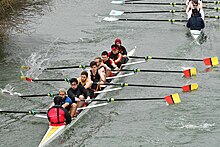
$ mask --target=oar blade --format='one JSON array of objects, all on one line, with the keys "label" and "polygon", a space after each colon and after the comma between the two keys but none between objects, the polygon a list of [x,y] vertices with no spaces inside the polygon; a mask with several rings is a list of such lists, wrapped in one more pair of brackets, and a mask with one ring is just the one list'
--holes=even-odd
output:
[{"label": "oar blade", "polygon": [[117,21],[118,19],[119,18],[111,17],[106,17],[102,20],[112,22],[113,21]]},{"label": "oar blade", "polygon": [[21,80],[25,80],[29,82],[33,82],[33,79],[25,76],[21,76],[21,78],[20,76]]},{"label": "oar blade", "polygon": [[110,11],[109,15],[114,16],[119,16],[125,13],[122,11],[115,10],[111,10],[111,13]]},{"label": "oar blade", "polygon": [[181,102],[180,98],[178,93],[176,93],[171,95],[165,96],[166,103],[167,102],[170,106],[172,104],[176,104]]},{"label": "oar blade", "polygon": [[212,66],[215,67],[219,65],[218,57],[210,57],[212,58],[207,58],[203,59],[204,64],[208,66]]},{"label": "oar blade", "polygon": [[120,5],[124,3],[124,1],[120,0],[122,1],[111,1],[111,4],[116,4]]},{"label": "oar blade", "polygon": [[197,75],[197,71],[196,68],[189,68],[191,69],[184,70],[184,76],[188,78],[189,77],[196,76]]},{"label": "oar blade", "polygon": [[193,91],[198,89],[198,84],[194,83],[192,84],[183,86],[182,89],[184,92],[188,92]]}]

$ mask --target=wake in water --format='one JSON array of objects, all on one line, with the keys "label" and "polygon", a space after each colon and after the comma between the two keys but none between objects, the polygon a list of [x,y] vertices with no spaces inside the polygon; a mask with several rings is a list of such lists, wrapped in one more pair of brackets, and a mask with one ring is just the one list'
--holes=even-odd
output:
[{"label": "wake in water", "polygon": [[35,78],[35,79],[39,77],[45,68],[48,67],[51,57],[52,59],[53,54],[49,52],[52,50],[58,48],[54,43],[58,40],[58,38],[52,42],[47,49],[43,49],[38,52],[33,53],[26,59],[24,59],[24,61],[26,69],[21,68],[21,70],[20,71],[22,76]]}]

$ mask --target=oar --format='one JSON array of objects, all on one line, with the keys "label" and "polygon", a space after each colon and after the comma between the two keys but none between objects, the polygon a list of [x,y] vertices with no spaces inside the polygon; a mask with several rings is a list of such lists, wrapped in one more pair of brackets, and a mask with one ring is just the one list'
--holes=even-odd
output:
[{"label": "oar", "polygon": [[[119,5],[126,4],[132,4],[147,5],[169,5],[173,6],[180,5],[187,5],[185,3],[171,2],[131,2],[121,1],[117,1],[113,0],[112,2],[111,0],[111,4],[121,4]],[[203,3],[216,4],[220,4],[220,1],[203,1]]]},{"label": "oar", "polygon": [[187,12],[184,10],[164,10],[150,11],[125,11],[111,10],[111,13],[110,11],[109,15],[114,16],[118,16],[123,14],[127,14],[142,13],[171,13],[174,14],[172,13],[183,12]]},{"label": "oar", "polygon": [[205,18],[209,18],[220,19],[220,16],[205,16]]},{"label": "oar", "polygon": [[25,80],[29,82],[35,82],[48,81],[62,81],[69,82],[69,79],[68,78],[60,79],[33,79],[29,77],[23,76],[21,76],[21,80]]},{"label": "oar", "polygon": [[203,9],[215,10],[217,13],[219,9],[220,11],[220,7],[212,7],[214,8],[208,7],[203,7]]},{"label": "oar", "polygon": [[185,61],[203,61],[206,66],[214,66],[214,67],[218,66],[219,62],[218,61],[218,57],[210,57],[202,59],[197,59],[187,58],[183,58],[167,57],[160,57],[144,56],[129,56],[129,58],[142,59],[148,60],[149,59],[165,60],[170,60]]},{"label": "oar", "polygon": [[160,100],[164,100],[164,98],[169,105],[172,104],[176,104],[181,102],[180,98],[178,93],[176,93],[171,95],[166,96],[163,98],[157,97],[159,98],[131,98],[117,99],[113,98],[105,99],[91,99],[91,101],[101,101],[108,102],[123,101],[147,101],[145,100],[149,101],[153,101],[151,100],[155,101]]},{"label": "oar", "polygon": [[[43,68],[43,70],[51,70],[62,69],[66,69],[77,68],[81,68],[86,69],[84,68],[89,67],[89,65],[77,65],[73,66],[67,66],[53,67]],[[22,69],[30,69],[30,67],[26,66],[21,66]]]},{"label": "oar", "polygon": [[187,20],[185,19],[138,19],[124,18],[109,17],[106,17],[102,20],[107,21],[111,21],[109,22],[116,21],[146,21],[153,22],[151,21],[164,22],[168,22],[172,23],[177,22],[187,22]]},{"label": "oar", "polygon": [[[149,87],[164,88],[174,88],[178,89],[180,88],[184,91],[182,92],[187,92],[195,90],[199,89],[198,88],[198,84],[194,83],[189,85],[185,85],[181,87],[179,86],[170,86],[156,85],[152,85],[138,84],[122,83],[105,83],[101,85],[111,85],[123,87],[127,86],[140,87]],[[94,84],[101,84],[98,82],[96,83]]]},{"label": "oar", "polygon": [[139,72],[157,72],[172,73],[184,73],[185,77],[197,76],[196,75],[197,71],[196,73],[196,68],[189,68],[191,69],[187,69],[183,71],[179,71],[169,70],[152,70],[138,69],[122,69],[119,71],[133,71],[134,73]]},{"label": "oar", "polygon": [[47,112],[43,111],[29,110],[31,111],[20,111],[6,110],[1,110],[0,108],[0,113],[16,113],[29,114],[35,115],[36,114],[47,114]]},{"label": "oar", "polygon": [[56,95],[57,95],[59,94],[48,93],[46,94],[40,94],[26,95],[20,95],[18,96],[24,98],[27,97],[42,97],[46,96],[53,97]]}]

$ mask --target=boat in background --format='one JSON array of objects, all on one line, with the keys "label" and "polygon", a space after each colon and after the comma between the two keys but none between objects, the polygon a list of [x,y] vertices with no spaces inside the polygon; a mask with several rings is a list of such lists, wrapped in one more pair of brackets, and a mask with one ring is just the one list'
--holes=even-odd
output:
[{"label": "boat in background", "polygon": [[[89,109],[85,109],[81,111],[77,116],[70,124],[61,126],[49,126],[49,128],[41,141],[38,147],[43,147],[49,144],[50,143],[56,138],[60,135],[66,130],[73,126],[81,117],[89,111]],[[135,52],[136,48],[135,48],[130,51],[129,51],[127,55],[129,56],[133,56]],[[104,98],[102,97],[106,94],[104,93],[100,93],[100,95],[99,93],[95,99],[99,99]],[[92,102],[87,106],[95,106],[97,103],[97,101],[94,101]],[[107,86],[107,87],[103,89],[105,90],[110,90],[113,86],[113,85],[111,86]],[[123,74],[120,72],[115,76],[119,76]],[[111,82],[112,83],[116,81],[116,80],[114,77]],[[129,60],[129,61],[130,62],[132,59]],[[125,66],[127,66],[126,63]]]}]

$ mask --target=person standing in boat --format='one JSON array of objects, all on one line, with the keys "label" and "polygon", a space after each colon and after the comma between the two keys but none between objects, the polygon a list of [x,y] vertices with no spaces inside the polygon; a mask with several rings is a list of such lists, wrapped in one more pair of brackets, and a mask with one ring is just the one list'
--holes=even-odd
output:
[{"label": "person standing in boat", "polygon": [[188,20],[187,25],[188,28],[190,28],[190,30],[200,30],[204,28],[205,26],[204,20],[203,20],[199,14],[198,10],[197,9],[193,9],[192,12],[192,17]]},{"label": "person standing in boat", "polygon": [[47,113],[47,116],[50,123],[50,126],[59,126],[66,125],[70,123],[71,123],[71,117],[67,110],[62,107],[62,98],[59,96],[55,96],[53,100],[54,100],[54,105],[50,108],[49,109]]},{"label": "person standing in boat", "polygon": [[[88,76],[92,82],[99,82],[100,84],[104,84],[105,80],[105,77],[101,71],[99,70],[98,69],[97,63],[95,61],[91,61],[93,62],[90,62],[90,69],[88,73]],[[95,84],[93,83],[91,87],[93,90],[97,91],[101,90],[101,88],[99,84]]]},{"label": "person standing in boat", "polygon": [[92,82],[89,78],[88,76],[88,72],[87,71],[83,71],[82,70],[81,75],[78,79],[77,77],[78,82],[78,86],[79,85],[85,86],[83,87],[90,93],[90,97],[93,98],[94,96],[94,91],[92,88],[91,90]]},{"label": "person standing in boat", "polygon": [[119,53],[118,46],[114,44],[114,45],[111,46],[111,49],[112,51],[108,53],[108,57],[112,59],[119,69],[120,67],[121,69],[122,59],[122,55],[123,54]]},{"label": "person standing in boat", "polygon": [[122,59],[121,63],[124,64],[128,62],[127,52],[126,48],[122,45],[122,43],[121,39],[117,38],[115,41],[115,45],[118,47],[119,53],[123,54],[122,55]]},{"label": "person standing in boat", "polygon": [[[61,98],[61,106],[67,110],[72,118],[73,118],[77,108],[77,104],[72,102],[72,101],[66,94],[66,90],[62,88],[62,89],[59,90],[59,95]],[[50,107],[50,108],[54,106],[56,104],[52,103]]]},{"label": "person standing in boat", "polygon": [[88,102],[89,102],[90,98],[90,94],[89,93],[84,87],[85,86],[79,85],[78,84],[78,80],[75,78],[71,78],[69,82],[71,86],[68,90],[67,93],[68,96],[72,99],[73,103],[77,103],[77,107],[79,108],[83,106],[85,101]]},{"label": "person standing in boat", "polygon": [[192,11],[193,9],[197,9],[201,18],[204,20],[204,12],[202,8],[202,2],[197,0],[191,0],[189,3],[188,7],[186,8],[186,12],[188,19],[192,16]]},{"label": "person standing in boat", "polygon": [[119,69],[112,59],[111,60],[108,56],[108,52],[107,51],[103,51],[101,55],[102,59],[104,64],[107,65],[108,68],[105,69],[107,69],[106,72],[106,77],[108,77],[113,76],[113,72],[112,74],[111,70],[119,70]]}]

